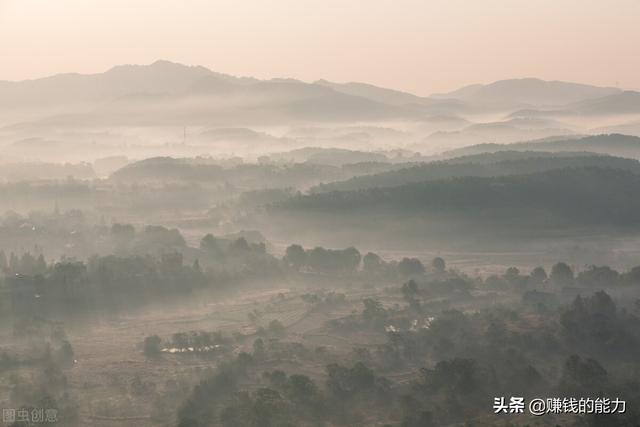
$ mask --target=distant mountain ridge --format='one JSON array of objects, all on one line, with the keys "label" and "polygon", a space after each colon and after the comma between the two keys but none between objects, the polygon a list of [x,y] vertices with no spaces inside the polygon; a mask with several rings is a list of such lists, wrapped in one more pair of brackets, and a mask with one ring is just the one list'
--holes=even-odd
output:
[{"label": "distant mountain ridge", "polygon": [[[264,80],[218,73],[201,66],[189,66],[161,60],[148,65],[123,65],[114,67],[103,73],[91,74],[67,73],[39,79],[16,82],[0,81],[0,122],[6,125],[46,121],[46,126],[131,126],[194,125],[231,127],[318,122],[350,122],[406,121],[437,125],[432,119],[436,117],[450,117],[464,122],[467,115],[502,112],[529,111],[531,115],[564,114],[600,115],[640,113],[640,93],[573,83],[528,78],[497,81],[487,85],[471,85],[449,93],[426,97],[360,82],[338,83],[322,80],[310,83],[294,79],[277,79]],[[494,131],[503,133],[501,138],[511,140],[522,132],[510,128],[523,123],[510,123]],[[547,136],[556,130],[539,128],[529,135]],[[450,139],[461,139],[455,135],[434,136],[444,144]],[[471,137],[483,137],[483,129],[471,127]],[[435,130],[443,131],[446,125]]]},{"label": "distant mountain ridge", "polygon": [[454,102],[515,103],[538,105],[564,105],[622,93],[620,89],[599,87],[568,82],[548,81],[533,78],[502,80],[487,85],[475,84],[444,94],[435,94],[429,97],[418,96],[410,93],[359,82],[337,83],[324,80],[308,83],[293,79],[281,79],[261,80],[250,77],[237,77],[212,71],[202,66],[188,66],[164,60],[159,60],[149,65],[122,65],[116,66],[103,73],[91,74],[66,73],[38,79],[14,82],[0,81],[0,105],[10,101],[15,104],[26,103],[37,100],[41,102],[52,96],[63,95],[68,99],[82,101],[119,97],[134,94],[174,94],[194,92],[222,91],[231,87],[257,85],[263,89],[279,85],[284,88],[293,85],[309,88],[325,88],[347,95],[355,96],[390,105],[439,105],[445,101],[450,104]]},{"label": "distant mountain ridge", "polygon": [[485,85],[478,84],[467,86],[452,92],[433,95],[437,98],[451,98],[475,104],[495,105],[500,106],[508,105],[513,106],[519,105],[524,106],[530,105],[543,106],[562,106],[583,101],[618,94],[622,91],[616,88],[595,86],[561,81],[547,81],[535,78],[501,80]]},{"label": "distant mountain ridge", "polygon": [[574,108],[578,113],[586,115],[612,115],[635,114],[640,114],[640,92],[632,91],[625,91],[616,93],[600,98],[583,101],[577,104]]}]

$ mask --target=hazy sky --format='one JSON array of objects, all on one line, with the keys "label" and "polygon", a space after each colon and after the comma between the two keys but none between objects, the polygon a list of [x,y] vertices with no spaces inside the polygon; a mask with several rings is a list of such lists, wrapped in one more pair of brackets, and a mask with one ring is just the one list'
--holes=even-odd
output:
[{"label": "hazy sky", "polygon": [[199,64],[220,72],[264,78],[293,77],[309,81],[321,78],[338,81],[363,81],[424,94],[453,89],[465,84],[526,76],[609,85],[640,89],[640,0],[266,0],[0,0],[0,79],[17,80],[73,71],[85,73],[101,72],[116,64],[131,63],[150,63],[160,58],[188,64]]}]

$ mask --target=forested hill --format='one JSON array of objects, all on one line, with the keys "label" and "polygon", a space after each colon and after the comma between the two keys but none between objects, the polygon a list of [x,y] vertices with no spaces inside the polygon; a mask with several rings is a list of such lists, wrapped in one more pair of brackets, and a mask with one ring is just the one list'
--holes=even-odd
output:
[{"label": "forested hill", "polygon": [[555,152],[578,151],[586,151],[594,153],[606,154],[623,157],[640,158],[640,138],[635,136],[616,134],[610,134],[606,135],[596,135],[579,138],[571,138],[522,142],[509,144],[482,144],[474,145],[453,150],[443,153],[443,156],[448,158],[483,153],[487,153],[505,151],[540,151]]},{"label": "forested hill", "polygon": [[373,188],[380,188],[393,187],[411,183],[448,178],[468,176],[488,177],[495,176],[529,174],[570,167],[588,167],[615,168],[640,173],[640,162],[630,159],[584,153],[573,153],[568,156],[557,155],[553,153],[539,152],[520,152],[510,151],[498,153],[488,153],[442,161],[421,164],[402,169],[388,171],[376,174],[355,177],[347,180],[324,184],[313,188],[312,192],[346,191]]},{"label": "forested hill", "polygon": [[213,184],[225,184],[247,189],[253,189],[266,187],[289,187],[292,183],[299,184],[316,183],[338,178],[345,179],[354,175],[357,171],[351,171],[349,167],[340,167],[325,165],[305,164],[287,164],[283,165],[269,164],[248,164],[241,163],[234,165],[223,166],[211,160],[161,157],[144,160],[130,164],[112,174],[111,179],[117,182],[131,183],[136,182],[190,182],[202,185]]},{"label": "forested hill", "polygon": [[442,214],[449,218],[468,218],[476,220],[483,218],[499,221],[506,220],[527,224],[531,221],[550,223],[562,222],[579,225],[640,226],[640,175],[618,169],[587,167],[583,168],[568,168],[527,175],[517,175],[494,177],[464,177],[408,184],[395,187],[301,195],[272,206],[271,210],[301,216],[316,214],[329,214],[337,219],[341,216],[352,215],[362,216],[363,221],[377,214],[390,214],[398,218],[419,218],[431,214]]}]

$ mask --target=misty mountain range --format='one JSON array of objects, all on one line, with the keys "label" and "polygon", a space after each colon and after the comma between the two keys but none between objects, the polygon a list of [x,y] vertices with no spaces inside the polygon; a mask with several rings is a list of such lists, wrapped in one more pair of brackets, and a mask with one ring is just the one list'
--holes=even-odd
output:
[{"label": "misty mountain range", "polygon": [[[190,127],[189,143],[204,146],[184,153],[190,155],[209,154],[213,151],[262,153],[312,146],[358,149],[399,147],[429,153],[480,143],[508,143],[564,135],[619,132],[640,136],[640,93],[573,83],[526,78],[500,81],[485,85],[472,85],[447,93],[425,97],[363,83],[338,83],[321,80],[311,83],[290,79],[263,80],[221,74],[200,66],[187,66],[166,61],[158,61],[150,65],[121,65],[99,74],[62,74],[40,79],[17,82],[0,82],[0,145],[7,147],[11,156],[24,158],[35,141],[43,149],[62,143],[72,145],[82,159],[88,143],[105,156],[114,145],[142,146],[184,142],[183,127]],[[173,151],[156,154],[177,154]]]},{"label": "misty mountain range", "polygon": [[557,111],[586,113],[612,113],[637,112],[640,108],[640,93],[573,83],[526,78],[500,81],[485,85],[472,85],[447,93],[424,97],[362,83],[335,83],[324,80],[308,83],[293,79],[260,80],[247,77],[236,77],[215,72],[200,66],[186,66],[166,61],[158,61],[148,66],[132,65],[117,66],[103,73],[90,75],[74,74],[62,74],[40,79],[17,82],[0,81],[0,106],[1,110],[69,106],[88,106],[105,109],[110,105],[138,107],[145,102],[170,103],[188,97],[242,97],[248,106],[271,106],[294,115],[318,119],[331,118],[330,111],[337,107],[345,119],[369,118],[419,117],[427,112],[463,111],[479,107],[509,109],[520,107],[558,107]]}]

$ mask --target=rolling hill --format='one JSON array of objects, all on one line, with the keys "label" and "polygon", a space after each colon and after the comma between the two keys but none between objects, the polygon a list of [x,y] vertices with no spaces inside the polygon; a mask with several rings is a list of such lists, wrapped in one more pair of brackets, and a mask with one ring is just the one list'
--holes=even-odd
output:
[{"label": "rolling hill", "polygon": [[632,91],[624,91],[624,92],[612,94],[601,98],[593,99],[581,102],[575,105],[569,106],[568,109],[583,115],[602,115],[600,116],[615,115],[640,114],[640,92]]},{"label": "rolling hill", "polygon": [[495,153],[474,155],[422,164],[400,169],[387,171],[377,174],[354,177],[348,180],[322,184],[313,188],[311,192],[323,192],[361,190],[372,188],[388,188],[407,184],[448,178],[472,176],[476,177],[490,177],[527,174],[565,168],[592,167],[611,168],[640,173],[640,162],[635,160],[585,153],[569,153],[529,152],[506,151]]},{"label": "rolling hill", "polygon": [[556,81],[548,81],[532,78],[500,80],[490,84],[482,85],[478,84],[464,87],[452,92],[434,95],[438,98],[452,98],[476,105],[483,104],[488,106],[513,108],[517,106],[562,106],[574,103],[618,94],[621,90],[614,88],[606,88],[568,82]]},{"label": "rolling hill", "polygon": [[526,228],[534,224],[541,226],[540,230],[559,225],[569,228],[588,225],[593,226],[640,227],[640,175],[619,169],[587,167],[558,169],[534,174],[491,177],[464,177],[407,184],[394,187],[347,191],[342,191],[296,196],[270,207],[275,215],[287,214],[300,220],[316,218],[320,215],[329,218],[337,228],[344,218],[358,218],[363,225],[382,217],[394,223],[407,220],[421,220],[427,222],[445,218],[449,221],[472,221],[477,225],[487,222],[502,227],[508,224]]},{"label": "rolling hill", "polygon": [[508,144],[479,144],[452,150],[442,153],[442,158],[449,158],[484,153],[491,153],[503,151],[535,151],[558,152],[589,152],[629,158],[640,159],[640,137],[618,134],[609,134],[607,135],[598,135],[582,137],[571,137],[553,138]]}]

